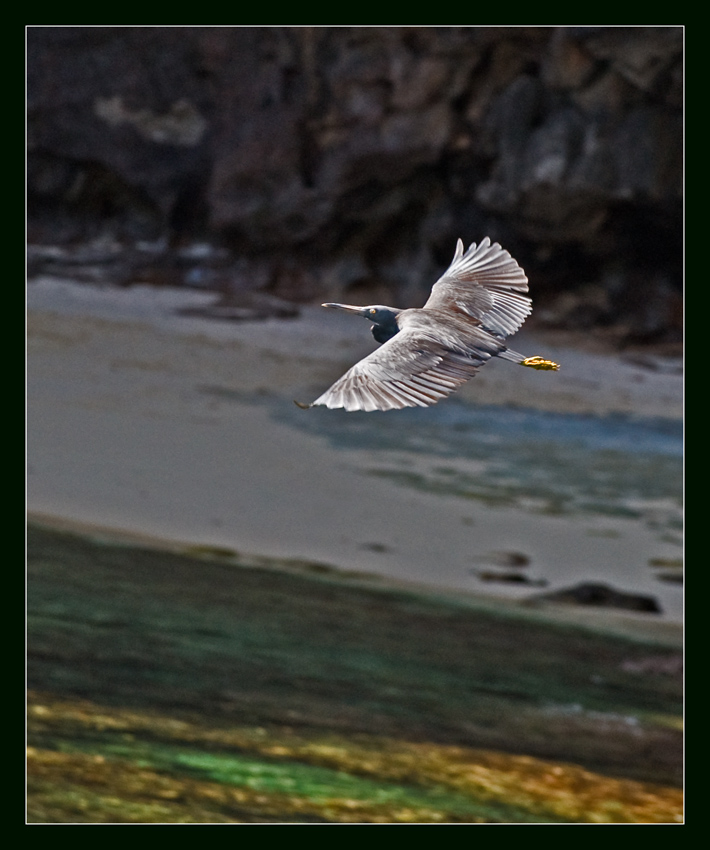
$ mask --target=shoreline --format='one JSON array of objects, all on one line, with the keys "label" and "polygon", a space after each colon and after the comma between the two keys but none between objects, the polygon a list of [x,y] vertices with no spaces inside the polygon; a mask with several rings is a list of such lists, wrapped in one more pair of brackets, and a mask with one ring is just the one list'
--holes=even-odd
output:
[{"label": "shoreline", "polygon": [[284,573],[291,573],[360,589],[367,588],[385,593],[405,592],[431,601],[439,599],[449,605],[491,612],[520,619],[575,627],[602,634],[638,640],[664,648],[683,649],[683,624],[677,621],[653,619],[646,614],[621,609],[585,607],[547,603],[529,604],[523,599],[513,599],[505,595],[483,594],[474,590],[458,591],[429,582],[419,582],[367,572],[348,571],[320,562],[309,563],[296,559],[274,558],[251,552],[238,552],[184,540],[166,539],[125,529],[94,525],[70,518],[44,515],[30,512],[27,516],[27,526],[91,540],[93,543],[197,557],[214,563],[239,563]]},{"label": "shoreline", "polygon": [[[296,319],[226,322],[184,315],[184,311],[214,301],[215,293],[157,290],[147,287],[119,290],[45,279],[28,286],[28,512],[78,524],[124,531],[129,535],[251,552],[267,558],[289,558],[324,563],[344,572],[375,573],[384,581],[405,581],[445,592],[516,601],[532,594],[530,586],[483,586],[470,575],[472,565],[485,552],[508,548],[532,555],[532,573],[544,573],[550,591],[584,581],[601,581],[661,597],[664,613],[656,624],[682,621],[682,589],[657,581],[648,567],[649,559],[675,557],[678,547],[657,544],[651,532],[613,518],[580,520],[538,515],[414,491],[367,472],[380,462],[376,453],[332,446],[328,438],[329,411],[303,411],[303,416],[320,417],[317,431],[297,428],[272,412],[321,390],[374,345],[361,322],[313,306]],[[562,363],[561,373],[537,373],[501,362],[491,362],[457,394],[463,401],[587,415],[661,416],[677,421],[682,416],[683,384],[681,375],[650,370],[615,357],[542,346],[534,335],[516,334],[513,347],[528,354],[543,353]],[[609,579],[609,564],[619,573]]]}]

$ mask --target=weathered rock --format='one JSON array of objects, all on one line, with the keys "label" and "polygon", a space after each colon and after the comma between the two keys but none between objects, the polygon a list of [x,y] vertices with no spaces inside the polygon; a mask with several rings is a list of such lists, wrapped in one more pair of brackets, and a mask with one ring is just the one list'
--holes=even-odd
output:
[{"label": "weathered rock", "polygon": [[530,586],[544,587],[548,583],[543,579],[532,579],[524,573],[512,571],[500,571],[487,570],[481,571],[476,574],[479,580],[485,582],[509,584],[524,584]]},{"label": "weathered rock", "polygon": [[[600,321],[628,320],[637,339],[664,337],[680,294],[682,242],[682,28],[678,27],[365,27],[35,27],[28,29],[28,194],[30,242],[67,243],[109,234],[128,244],[164,236],[173,246],[204,237],[222,243],[239,262],[257,269],[258,286],[291,298],[334,297],[352,285],[421,300],[435,274],[449,258],[456,237],[475,241],[486,235],[506,242],[534,281],[537,301],[582,284],[605,288],[612,308]],[[637,302],[647,303],[644,278],[655,275],[654,308],[637,318]],[[622,286],[612,293],[607,284],[614,273]]]},{"label": "weathered rock", "polygon": [[660,613],[661,609],[656,599],[646,595],[620,591],[602,583],[586,582],[572,587],[540,595],[535,600],[567,604],[586,606],[605,607],[651,613]]}]

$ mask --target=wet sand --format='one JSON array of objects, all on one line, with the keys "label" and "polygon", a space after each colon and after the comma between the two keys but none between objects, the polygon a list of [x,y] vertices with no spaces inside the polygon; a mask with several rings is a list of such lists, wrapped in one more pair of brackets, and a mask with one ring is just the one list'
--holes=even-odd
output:
[{"label": "wet sand", "polygon": [[[661,543],[649,529],[610,517],[577,520],[491,507],[450,497],[405,489],[390,480],[366,474],[378,456],[335,447],[327,439],[328,417],[348,414],[315,409],[302,415],[322,418],[322,434],[300,431],[272,412],[295,399],[310,401],[374,344],[360,321],[308,307],[298,319],[236,323],[181,315],[179,310],[209,303],[214,295],[139,288],[117,291],[46,279],[33,282],[28,288],[28,512],[47,522],[106,529],[111,533],[288,558],[298,558],[450,591],[520,599],[532,595],[529,587],[486,586],[471,573],[482,553],[505,550],[522,551],[531,557],[531,576],[547,580],[549,590],[586,581],[607,581],[619,589],[655,595],[665,612],[652,621],[665,627],[681,622],[682,589],[658,581],[648,566],[649,560],[678,557],[678,547]],[[493,361],[459,393],[461,399],[481,404],[514,405],[558,412],[682,417],[682,377],[671,368],[648,369],[617,356],[560,348],[521,332],[512,345],[525,354],[543,354],[563,364],[561,373],[543,373]],[[625,619],[649,622],[649,616],[624,614]]]}]

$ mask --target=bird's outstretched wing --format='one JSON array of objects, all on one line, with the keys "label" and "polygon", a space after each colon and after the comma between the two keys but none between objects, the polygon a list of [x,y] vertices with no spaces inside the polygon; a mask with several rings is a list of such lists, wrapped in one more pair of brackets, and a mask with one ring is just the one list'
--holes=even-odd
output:
[{"label": "bird's outstretched wing", "polygon": [[443,344],[415,330],[403,330],[351,368],[310,406],[322,405],[331,408],[344,408],[349,411],[361,410],[366,411],[397,409],[416,406],[430,406],[449,395],[470,379],[492,354],[486,351],[464,354],[449,350]]},{"label": "bird's outstretched wing", "polygon": [[506,250],[486,237],[477,246],[474,242],[464,254],[464,243],[459,239],[454,257],[450,266],[444,274],[434,285],[424,309],[450,310],[456,313],[463,313],[479,321],[484,328],[500,338],[505,338],[518,330],[532,310],[531,299],[522,293],[528,292],[527,278],[523,270]]}]

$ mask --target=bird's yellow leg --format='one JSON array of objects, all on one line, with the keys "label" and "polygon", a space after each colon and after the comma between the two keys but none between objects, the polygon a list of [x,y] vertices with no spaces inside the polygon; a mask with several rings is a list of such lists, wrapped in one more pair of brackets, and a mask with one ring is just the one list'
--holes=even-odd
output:
[{"label": "bird's yellow leg", "polygon": [[540,370],[552,370],[556,371],[560,369],[560,366],[556,363],[550,360],[545,359],[539,356],[534,356],[526,358],[520,362],[520,365],[526,366]]}]

